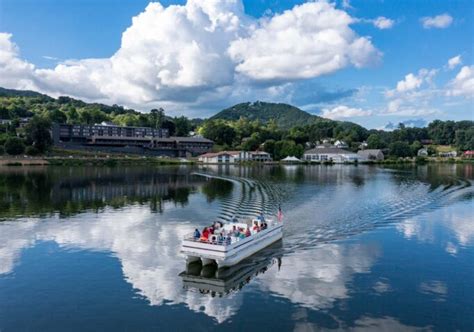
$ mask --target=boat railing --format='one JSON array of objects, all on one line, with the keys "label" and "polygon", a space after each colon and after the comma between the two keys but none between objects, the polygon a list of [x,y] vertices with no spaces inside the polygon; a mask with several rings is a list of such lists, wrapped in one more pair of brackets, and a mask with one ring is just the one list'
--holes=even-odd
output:
[{"label": "boat railing", "polygon": [[215,245],[226,246],[230,246],[238,242],[257,236],[263,232],[272,228],[281,222],[269,221],[267,228],[263,229],[258,232],[251,233],[251,235],[247,237],[237,237],[232,234],[229,242],[226,235],[223,240],[219,240],[218,237],[214,240],[209,239],[195,238],[194,233],[190,233],[184,236],[184,240],[198,243]]}]

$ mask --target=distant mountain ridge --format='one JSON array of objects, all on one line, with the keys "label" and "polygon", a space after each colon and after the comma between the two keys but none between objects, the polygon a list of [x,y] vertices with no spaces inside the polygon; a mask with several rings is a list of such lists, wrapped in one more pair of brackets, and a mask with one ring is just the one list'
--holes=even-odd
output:
[{"label": "distant mountain ridge", "polygon": [[238,120],[241,116],[250,120],[258,120],[264,123],[274,119],[281,128],[289,128],[293,126],[300,126],[319,121],[323,121],[327,119],[311,114],[291,105],[283,103],[273,103],[258,101],[252,102],[241,103],[225,109],[214,115],[209,119]]},{"label": "distant mountain ridge", "polygon": [[48,98],[53,99],[53,98],[41,93],[29,90],[21,90],[9,89],[1,87],[0,88],[0,97],[30,97],[34,98],[37,97]]},{"label": "distant mountain ridge", "polygon": [[[289,129],[295,126],[302,126],[314,123],[325,123],[329,125],[333,125],[337,124],[352,127],[362,127],[354,123],[331,120],[315,115],[309,113],[289,104],[281,103],[273,103],[260,101],[237,104],[225,109],[210,117],[209,120],[218,119],[233,121],[237,120],[242,117],[252,120],[258,120],[262,123],[266,123],[271,120],[274,119],[279,127],[283,129]],[[87,103],[81,100],[65,96],[61,96],[56,99],[44,94],[28,90],[17,90],[4,88],[0,87],[0,98],[6,98],[19,97],[34,100],[31,105],[32,109],[36,105],[54,102],[59,109],[63,105],[70,105],[79,108],[96,108],[107,114],[130,114],[138,116],[143,113],[116,105],[111,106],[98,103]],[[196,125],[202,123],[206,119],[189,119]],[[32,113],[25,110],[21,116],[32,116]]]}]

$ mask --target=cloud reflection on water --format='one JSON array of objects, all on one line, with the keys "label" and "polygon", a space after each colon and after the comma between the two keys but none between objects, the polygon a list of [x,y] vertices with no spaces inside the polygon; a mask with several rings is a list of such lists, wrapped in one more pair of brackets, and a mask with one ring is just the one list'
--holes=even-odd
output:
[{"label": "cloud reflection on water", "polygon": [[[459,249],[474,245],[474,222],[472,218],[472,205],[460,204],[456,204],[446,207],[441,211],[432,211],[407,219],[396,225],[396,229],[407,239],[416,239],[421,242],[440,244],[448,254],[454,255],[458,254]],[[441,229],[444,231],[439,231]]]},{"label": "cloud reflection on water", "polygon": [[[20,260],[21,251],[33,247],[37,241],[54,241],[63,249],[78,249],[111,253],[120,260],[124,277],[132,286],[135,291],[146,299],[151,305],[176,304],[183,303],[196,312],[203,312],[220,323],[234,315],[241,305],[245,290],[222,297],[204,296],[198,292],[183,290],[182,279],[177,275],[184,269],[184,260],[179,254],[179,248],[182,237],[193,230],[192,225],[184,223],[166,222],[166,216],[151,214],[148,210],[135,206],[118,211],[110,210],[100,214],[87,213],[70,219],[66,222],[60,222],[57,217],[44,220],[34,219],[3,223],[0,235],[0,264],[2,275],[14,271],[14,264]],[[322,245],[311,250],[291,254],[283,258],[283,264],[280,271],[275,267],[270,268],[267,272],[256,277],[254,287],[288,299],[292,302],[312,309],[329,308],[335,300],[347,298],[349,293],[347,284],[355,273],[367,273],[379,254],[379,249],[370,245],[359,244],[355,245],[333,243]]]}]

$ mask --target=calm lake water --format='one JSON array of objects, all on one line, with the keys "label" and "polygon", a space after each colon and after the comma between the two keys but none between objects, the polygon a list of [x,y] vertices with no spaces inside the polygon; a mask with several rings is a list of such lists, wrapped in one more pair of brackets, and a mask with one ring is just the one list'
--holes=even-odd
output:
[{"label": "calm lake water", "polygon": [[[342,166],[235,167],[220,168],[162,167],[96,168],[92,167],[0,168],[0,331],[145,331],[149,330],[176,331],[237,330],[241,331],[379,330],[473,331],[474,325],[474,165],[437,165],[397,168]],[[197,227],[202,228],[215,219],[225,219],[235,214],[251,215],[263,209],[274,214],[281,203],[286,223],[283,240],[233,268],[217,271],[212,268],[187,267],[179,252],[181,239]]]}]

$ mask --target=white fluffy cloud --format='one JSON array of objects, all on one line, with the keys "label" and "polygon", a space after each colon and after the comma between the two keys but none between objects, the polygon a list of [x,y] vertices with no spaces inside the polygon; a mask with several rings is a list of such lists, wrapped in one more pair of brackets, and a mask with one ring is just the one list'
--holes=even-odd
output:
[{"label": "white fluffy cloud", "polygon": [[398,82],[395,89],[389,90],[385,92],[385,97],[388,99],[386,108],[381,112],[386,115],[409,116],[424,116],[437,113],[437,109],[431,105],[431,100],[438,92],[434,87],[433,79],[438,72],[438,69],[423,69],[425,68],[419,70],[417,74],[410,73],[406,75],[404,79]]},{"label": "white fluffy cloud", "polygon": [[384,29],[389,29],[393,27],[395,23],[395,21],[391,19],[381,16],[372,21],[373,25],[378,28],[383,30]]},{"label": "white fluffy cloud", "polygon": [[400,92],[411,90],[413,90],[420,87],[422,83],[422,78],[417,76],[412,73],[408,73],[410,74],[406,75],[404,80],[398,82],[397,85],[396,90]]},{"label": "white fluffy cloud", "polygon": [[[474,97],[474,66],[463,66],[458,73],[452,80],[440,87],[437,87],[434,80],[440,69],[420,69],[417,74],[411,73],[407,74],[404,79],[399,81],[394,89],[385,91],[385,96],[387,100],[387,104],[381,113],[385,115],[410,116],[425,116],[439,113],[438,107],[441,102],[446,102],[446,97],[458,97],[458,102],[465,103],[469,103],[469,100]],[[462,63],[462,57],[459,55],[449,59],[444,69],[453,69]]]},{"label": "white fluffy cloud", "polygon": [[12,35],[8,33],[0,33],[0,84],[7,87],[12,86],[22,89],[29,89],[35,87],[32,81],[33,77],[32,75],[34,68],[34,66],[19,58],[19,51],[17,46],[11,42]]},{"label": "white fluffy cloud", "polygon": [[470,98],[474,98],[474,66],[463,66],[459,72],[456,76],[448,85],[447,96],[462,96]]},{"label": "white fluffy cloud", "polygon": [[257,20],[246,16],[240,0],[214,1],[188,0],[186,4],[165,7],[158,3],[150,3],[143,12],[133,18],[132,25],[123,33],[120,49],[110,58],[65,61],[52,69],[40,69],[20,58],[18,49],[11,39],[11,34],[0,33],[0,85],[8,88],[33,89],[56,96],[64,94],[89,100],[123,104],[144,109],[149,105],[159,103],[163,105],[182,109],[191,106],[206,105],[220,101],[225,102],[238,91],[250,94],[256,81],[265,80],[267,92],[277,91],[279,86],[297,79],[311,78],[330,73],[349,66],[361,67],[377,62],[381,55],[368,38],[359,36],[349,27],[354,20],[345,12],[324,1],[303,4],[278,15]]},{"label": "white fluffy cloud", "polygon": [[453,69],[459,65],[462,64],[462,59],[461,55],[458,55],[449,59],[447,65],[449,69]]},{"label": "white fluffy cloud", "polygon": [[437,74],[437,70],[432,69],[432,70],[425,69],[421,69],[417,75],[410,73],[405,76],[404,80],[402,80],[397,83],[396,90],[398,92],[404,92],[414,90],[420,88],[422,84],[426,82],[431,84],[433,77]]},{"label": "white fluffy cloud", "polygon": [[373,113],[369,110],[364,110],[360,108],[352,108],[344,105],[340,105],[330,109],[327,108],[322,110],[321,116],[326,118],[333,119],[349,118],[354,117],[369,116]]},{"label": "white fluffy cloud", "polygon": [[445,13],[445,14],[438,15],[433,17],[424,17],[420,19],[422,25],[425,29],[436,28],[445,28],[449,27],[452,23],[453,19],[449,14]]},{"label": "white fluffy cloud", "polygon": [[326,2],[304,3],[268,20],[262,20],[249,36],[232,42],[229,51],[231,58],[238,63],[236,71],[256,80],[280,80],[310,78],[333,72],[352,64],[357,67],[365,66],[378,61],[380,54],[374,47],[369,39],[357,36],[349,26],[354,20],[345,12]]}]

